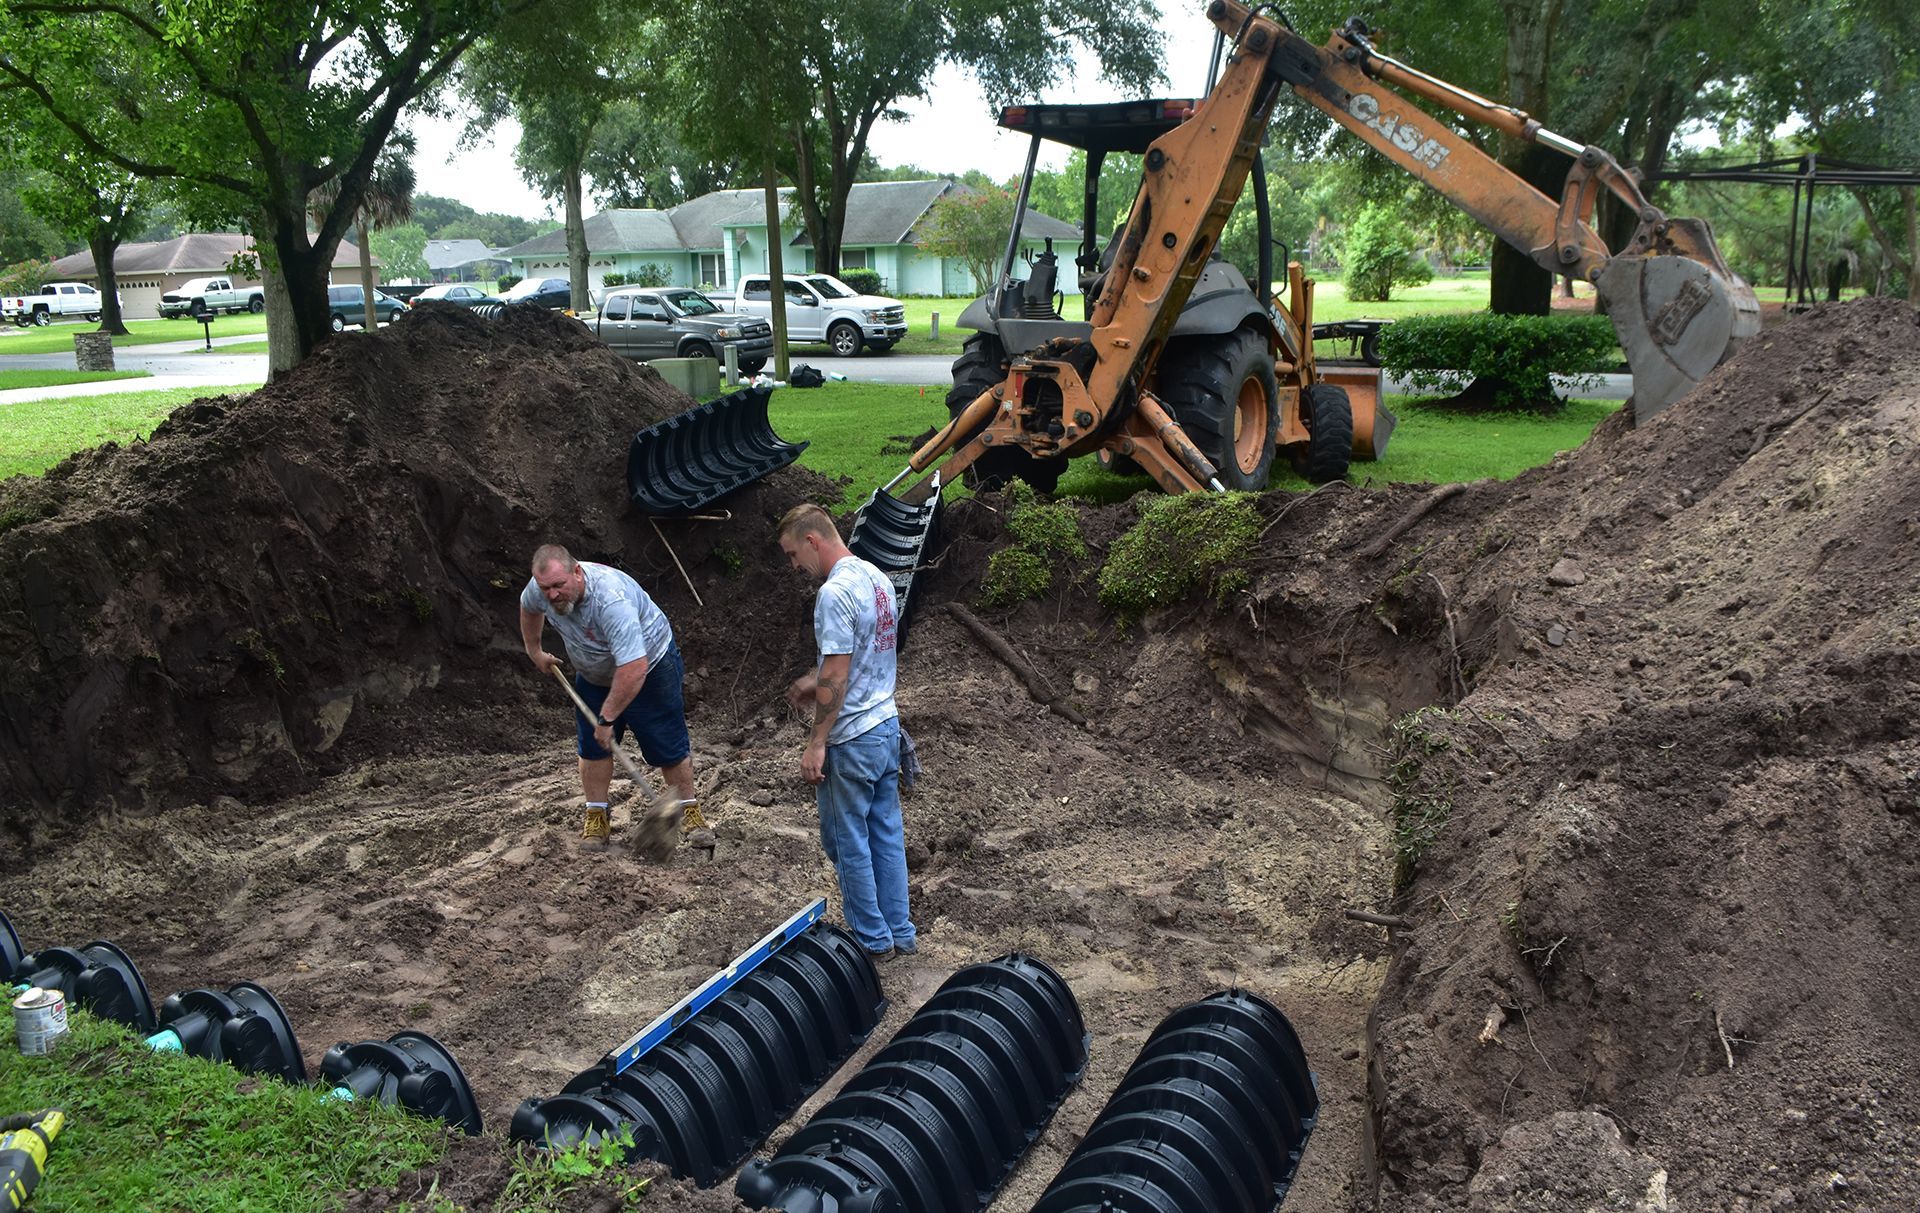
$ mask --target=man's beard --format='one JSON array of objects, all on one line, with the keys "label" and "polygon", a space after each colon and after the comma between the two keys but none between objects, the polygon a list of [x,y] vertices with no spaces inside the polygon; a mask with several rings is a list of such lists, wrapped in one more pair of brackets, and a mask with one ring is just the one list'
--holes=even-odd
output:
[{"label": "man's beard", "polygon": [[557,614],[567,616],[571,614],[575,605],[572,601],[562,600],[554,604],[554,608]]}]

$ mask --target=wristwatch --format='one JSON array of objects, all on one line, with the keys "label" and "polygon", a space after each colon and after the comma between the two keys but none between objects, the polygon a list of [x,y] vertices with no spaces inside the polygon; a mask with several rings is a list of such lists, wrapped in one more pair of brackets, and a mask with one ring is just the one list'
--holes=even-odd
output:
[{"label": "wristwatch", "polygon": [[606,727],[613,727],[614,721],[608,719],[596,712],[596,719],[601,726]]}]

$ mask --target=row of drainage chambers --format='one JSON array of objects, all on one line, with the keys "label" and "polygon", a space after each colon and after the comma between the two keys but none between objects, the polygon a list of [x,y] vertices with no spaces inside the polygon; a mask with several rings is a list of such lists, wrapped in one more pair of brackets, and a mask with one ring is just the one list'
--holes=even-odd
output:
[{"label": "row of drainage chambers", "polygon": [[[170,995],[157,1009],[132,957],[108,940],[95,940],[78,948],[50,947],[27,953],[13,924],[0,912],[0,987],[17,994],[32,989],[58,991],[64,1002],[147,1035],[148,1047],[230,1064],[243,1072],[275,1077],[299,1085],[309,1081],[305,1064],[291,1021],[274,995],[261,985],[242,981],[225,989],[195,988]],[[383,1040],[338,1043],[323,1055],[318,1081],[336,1098],[375,1101],[439,1119],[469,1134],[480,1134],[483,1121],[467,1080],[451,1052],[426,1033],[401,1031]]]},{"label": "row of drainage chambers", "polygon": [[[631,1138],[630,1156],[650,1158],[706,1188],[740,1168],[734,1191],[749,1207],[794,1213],[980,1213],[1086,1071],[1089,1038],[1071,989],[1046,963],[1018,953],[959,970],[773,1157],[741,1164],[868,1039],[887,1008],[872,960],[845,931],[816,921],[638,1057],[623,1063],[616,1052],[577,1075],[557,1095],[523,1101],[511,1120],[510,1137],[548,1147]],[[1316,1122],[1319,1101],[1301,1041],[1281,1011],[1251,992],[1230,989],[1181,1008],[1159,1025],[1032,1213],[1258,1213],[1280,1207]],[[77,1005],[149,1035],[149,1044],[299,1083],[308,1079],[291,1023],[273,994],[255,983],[178,992],[155,1009],[132,959],[109,941],[26,953],[10,922],[0,913],[0,976],[9,986],[55,988]],[[336,1096],[396,1105],[478,1134],[482,1118],[452,1054],[427,1034],[402,1031],[386,1039],[337,1044],[322,1058],[321,1079]]]}]

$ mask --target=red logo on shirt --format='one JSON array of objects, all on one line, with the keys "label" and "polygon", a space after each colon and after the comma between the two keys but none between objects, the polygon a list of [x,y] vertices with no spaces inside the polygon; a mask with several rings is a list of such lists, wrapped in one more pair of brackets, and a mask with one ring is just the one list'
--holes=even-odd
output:
[{"label": "red logo on shirt", "polygon": [[896,621],[885,584],[876,581],[872,585],[876,609],[876,631],[873,652],[884,652],[894,650],[896,642]]}]

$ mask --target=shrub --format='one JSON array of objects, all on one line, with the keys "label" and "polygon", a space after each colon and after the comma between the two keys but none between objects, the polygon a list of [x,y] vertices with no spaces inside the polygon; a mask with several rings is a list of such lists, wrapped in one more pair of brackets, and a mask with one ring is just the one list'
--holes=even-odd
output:
[{"label": "shrub", "polygon": [[837,277],[859,293],[871,295],[880,295],[884,284],[880,273],[876,270],[868,268],[844,269]]},{"label": "shrub", "polygon": [[663,287],[671,284],[671,273],[668,267],[655,263],[644,263],[623,277],[626,285],[645,287]]},{"label": "shrub", "polygon": [[1465,401],[1500,408],[1556,407],[1560,402],[1549,376],[1556,373],[1576,377],[1575,388],[1591,384],[1590,376],[1615,362],[1616,339],[1610,322],[1603,317],[1520,316],[1474,313],[1418,316],[1400,320],[1382,329],[1379,349],[1383,367],[1421,391],[1461,393]]},{"label": "shrub", "polygon": [[509,274],[500,276],[497,282],[497,289],[499,293],[505,293],[522,280],[524,276]]},{"label": "shrub", "polygon": [[1200,493],[1146,498],[1141,506],[1142,520],[1113,543],[1099,577],[1099,595],[1103,603],[1125,622],[1136,620],[1148,612],[1180,602],[1200,585],[1209,584],[1216,601],[1249,584],[1248,562],[1255,552],[1261,527],[1255,494],[1234,492],[1224,494]]},{"label": "shrub", "polygon": [[627,275],[617,272],[604,274],[601,286],[608,289],[620,287],[628,284]]},{"label": "shrub", "polygon": [[1378,204],[1368,204],[1346,230],[1342,246],[1343,281],[1349,299],[1353,301],[1388,301],[1395,286],[1418,286],[1431,280],[1432,269],[1415,250],[1413,238],[1396,211]]},{"label": "shrub", "polygon": [[30,259],[0,268],[0,294],[17,295],[39,290],[44,283],[54,280],[51,259]]},{"label": "shrub", "polygon": [[1088,553],[1079,531],[1078,513],[1070,503],[1041,503],[1034,489],[1024,481],[1014,480],[1005,491],[1009,503],[1007,527],[1013,543],[991,555],[978,602],[982,607],[999,607],[1043,595],[1051,588],[1054,568],[1065,558],[1084,559]]}]

